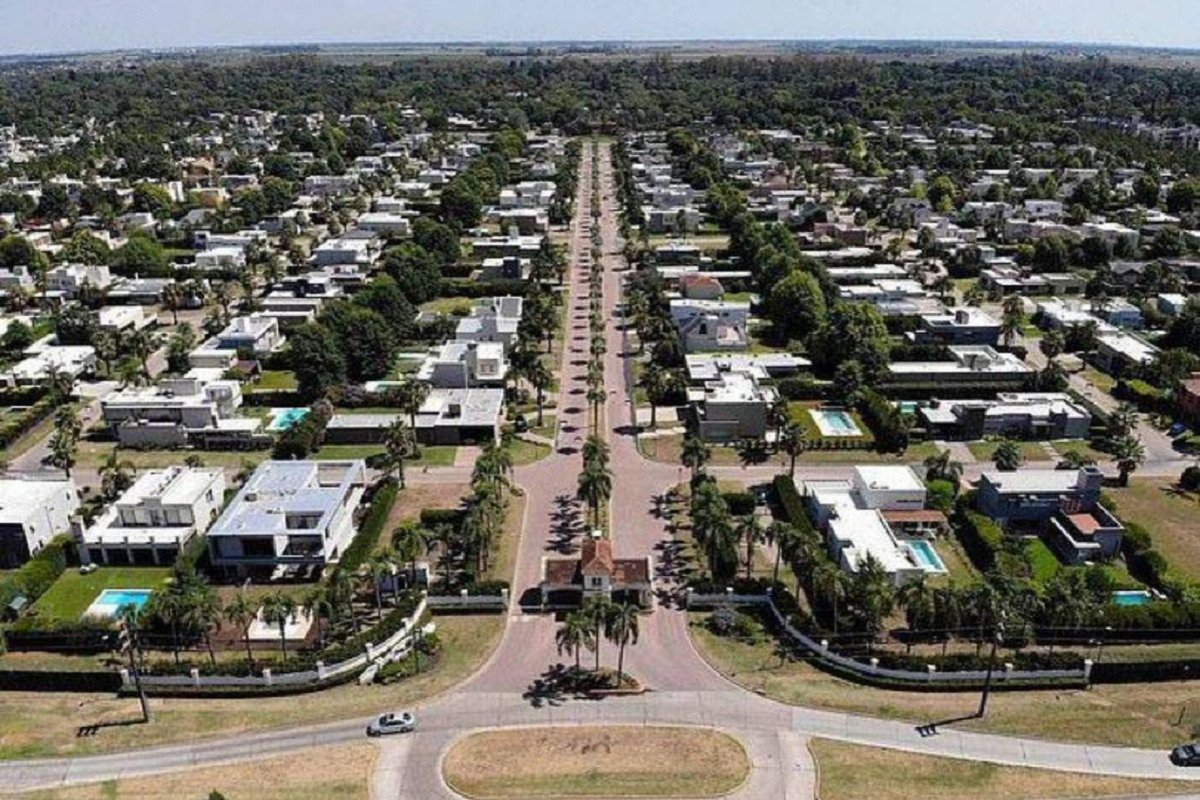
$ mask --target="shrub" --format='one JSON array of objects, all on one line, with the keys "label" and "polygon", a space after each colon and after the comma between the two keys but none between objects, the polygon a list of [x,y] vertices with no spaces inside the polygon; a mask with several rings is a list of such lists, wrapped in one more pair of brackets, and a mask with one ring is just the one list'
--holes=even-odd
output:
[{"label": "shrub", "polygon": [[1186,468],[1181,475],[1180,480],[1181,487],[1187,491],[1192,492],[1200,489],[1200,466],[1193,465]]},{"label": "shrub", "polygon": [[73,546],[71,539],[64,535],[55,538],[16,571],[0,581],[0,606],[5,606],[18,594],[25,595],[31,603],[47,591],[66,569]]},{"label": "shrub", "polygon": [[369,507],[360,525],[358,534],[343,554],[338,566],[339,570],[351,573],[358,569],[376,547],[382,533],[398,491],[398,484],[392,479],[386,479],[377,486],[371,498]]},{"label": "shrub", "polygon": [[825,398],[830,384],[820,383],[812,379],[788,378],[779,381],[775,386],[782,397],[790,401],[809,400],[821,400]]},{"label": "shrub", "polygon": [[874,435],[877,448],[882,452],[903,452],[909,445],[909,427],[907,419],[897,406],[874,390],[867,389],[863,391],[859,407],[864,421],[871,429]]},{"label": "shrub", "polygon": [[751,492],[730,492],[722,493],[730,513],[736,516],[745,516],[753,513],[757,505],[757,497]]},{"label": "shrub", "polygon": [[1004,533],[997,523],[984,515],[970,511],[966,511],[957,517],[957,530],[959,538],[975,566],[985,572],[991,569],[996,563],[996,556],[1004,541]]},{"label": "shrub", "polygon": [[805,532],[813,532],[813,526],[805,508],[804,503],[793,481],[789,476],[781,474],[775,477],[773,484],[777,500],[788,522]]}]

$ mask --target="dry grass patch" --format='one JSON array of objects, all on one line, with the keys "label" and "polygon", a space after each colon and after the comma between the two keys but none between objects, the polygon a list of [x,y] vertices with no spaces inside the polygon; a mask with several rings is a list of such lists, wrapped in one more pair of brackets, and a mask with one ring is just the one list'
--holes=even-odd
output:
[{"label": "dry grass patch", "polygon": [[369,797],[369,780],[378,750],[367,743],[298,753],[280,758],[159,775],[21,795],[26,800],[176,800],[180,798],[203,798],[214,789],[229,798],[254,798],[258,800],[325,800],[329,798],[365,800]]},{"label": "dry grass patch", "polygon": [[[962,729],[1074,742],[1165,749],[1200,735],[1200,712],[1185,701],[1194,695],[1196,687],[1184,681],[1149,684],[1095,685],[1089,690],[1072,689],[993,693],[986,720],[961,724]],[[697,649],[709,664],[741,686],[784,703],[899,720],[920,724],[960,716],[977,709],[979,692],[915,692],[878,689],[839,679],[802,661],[781,658],[774,638],[766,634],[753,644],[717,636],[704,627],[705,615],[693,614],[690,632]]]},{"label": "dry grass patch", "polygon": [[957,800],[968,797],[974,800],[1011,800],[1015,798],[1072,798],[1139,795],[1163,795],[1194,790],[1196,786],[1182,781],[1156,781],[1087,775],[994,765],[814,739],[810,746],[818,764],[820,776],[819,796],[824,800],[907,800],[918,797],[928,800]]},{"label": "dry grass patch", "polygon": [[610,726],[575,728],[537,728],[474,734],[455,745],[447,755],[442,768],[448,784],[457,792],[473,798],[588,797],[704,797],[721,795],[739,786],[749,773],[750,763],[742,746],[728,735],[712,730],[687,728]]},{"label": "dry grass patch", "polygon": [[1184,493],[1174,488],[1171,481],[1163,479],[1132,479],[1128,487],[1108,490],[1118,507],[1118,514],[1123,520],[1141,525],[1150,535],[1154,546],[1167,560],[1172,570],[1187,578],[1200,581],[1200,505],[1195,494]]}]

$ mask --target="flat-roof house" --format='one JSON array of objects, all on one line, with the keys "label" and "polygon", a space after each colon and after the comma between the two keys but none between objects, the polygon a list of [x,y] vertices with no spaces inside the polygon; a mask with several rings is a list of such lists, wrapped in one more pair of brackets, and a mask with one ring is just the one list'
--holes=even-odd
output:
[{"label": "flat-roof house", "polygon": [[151,387],[129,387],[109,393],[101,401],[102,415],[107,425],[116,431],[118,441],[125,447],[179,447],[192,444],[224,442],[231,445],[251,443],[263,424],[258,418],[240,418],[235,415],[243,400],[240,384],[237,380],[225,380],[221,368],[194,368],[182,377],[165,379]]},{"label": "flat-roof house", "polygon": [[348,265],[363,267],[369,266],[374,263],[379,253],[379,241],[374,235],[366,236],[352,236],[348,235],[329,239],[319,245],[313,252],[313,264],[317,267]]},{"label": "flat-roof house", "polygon": [[778,396],[774,387],[762,385],[750,374],[730,371],[721,373],[714,379],[705,382],[703,387],[688,390],[688,398],[697,421],[700,437],[706,441],[726,442],[749,438],[759,439],[767,435],[769,408]]},{"label": "flat-roof house", "polygon": [[917,413],[922,420],[931,439],[974,440],[990,436],[1034,440],[1085,439],[1090,435],[1091,413],[1067,393],[999,393],[995,400],[977,399],[934,400],[918,408]]},{"label": "flat-roof house", "polygon": [[153,469],[141,475],[128,490],[87,528],[77,521],[73,527],[82,563],[95,563],[107,565],[170,565],[194,536],[204,533],[216,518],[224,502],[225,481],[223,468],[194,468],[183,466],[172,466],[162,469]]},{"label": "flat-roof house", "polygon": [[79,507],[78,495],[73,480],[47,480],[10,476],[0,479],[0,568],[12,569],[20,566],[37,553],[59,533],[69,531],[70,517]]},{"label": "flat-roof house", "polygon": [[969,306],[955,309],[950,313],[926,314],[921,316],[921,327],[909,335],[913,341],[920,344],[975,345],[995,346],[999,339],[1001,326],[1000,321],[981,309]]},{"label": "flat-roof house", "polygon": [[32,386],[44,383],[54,375],[66,373],[77,379],[92,372],[96,365],[96,349],[88,345],[58,345],[55,335],[51,334],[36,342],[24,351],[23,359],[0,374],[0,382],[13,386]]},{"label": "flat-roof house", "polygon": [[411,231],[410,219],[402,214],[378,211],[361,214],[356,221],[357,227],[361,230],[367,231],[384,236],[392,236],[401,237],[408,236]]},{"label": "flat-roof house", "polygon": [[514,296],[488,297],[472,307],[470,315],[459,320],[455,332],[455,340],[461,342],[499,342],[506,349],[512,347],[516,342],[518,328],[523,314],[523,298]]},{"label": "flat-roof house", "polygon": [[750,313],[750,304],[746,302],[732,302],[684,299],[672,299],[670,303],[670,313],[682,340],[686,352],[742,350],[748,346],[748,325]]},{"label": "flat-roof house", "polygon": [[366,478],[364,461],[265,461],[258,467],[208,532],[209,553],[214,567],[225,574],[243,576],[253,573],[273,578],[319,573],[324,567],[338,562],[356,534],[355,512],[365,491]]},{"label": "flat-roof house", "polygon": [[1155,346],[1134,334],[1124,331],[1101,332],[1097,338],[1097,348],[1095,354],[1096,364],[1107,373],[1119,375],[1129,368],[1150,365],[1161,351]]},{"label": "flat-roof house", "polygon": [[[470,389],[432,389],[416,415],[414,434],[417,442],[423,445],[446,445],[479,444],[498,441],[501,423],[504,398],[502,389],[474,388]],[[376,444],[384,441],[386,430],[398,419],[409,419],[400,413],[377,414],[336,414],[330,421],[325,432],[325,441],[330,444]]]},{"label": "flat-roof house", "polygon": [[653,564],[651,556],[623,559],[614,557],[611,540],[589,535],[584,539],[578,557],[542,557],[540,590],[543,607],[571,607],[579,605],[588,597],[601,596],[619,603],[631,602],[646,608],[652,604]]},{"label": "flat-roof house", "polygon": [[1019,389],[1033,371],[1017,354],[1001,353],[988,345],[949,346],[952,360],[931,362],[894,362],[888,366],[887,383],[897,389],[925,389],[934,390],[948,384],[960,386],[969,385],[998,390],[1005,388]]},{"label": "flat-roof house", "polygon": [[506,359],[504,345],[498,342],[449,341],[432,350],[421,364],[416,375],[417,379],[437,388],[503,387],[508,370],[508,363]]},{"label": "flat-roof house", "polygon": [[55,292],[61,292],[69,297],[75,295],[86,284],[96,289],[105,290],[113,281],[109,267],[102,265],[69,264],[55,267],[46,271],[46,283],[48,291]]},{"label": "flat-roof house", "polygon": [[227,367],[231,354],[252,353],[258,357],[264,357],[278,350],[284,343],[277,318],[265,316],[234,317],[227,327],[189,354],[189,362],[196,367]]}]

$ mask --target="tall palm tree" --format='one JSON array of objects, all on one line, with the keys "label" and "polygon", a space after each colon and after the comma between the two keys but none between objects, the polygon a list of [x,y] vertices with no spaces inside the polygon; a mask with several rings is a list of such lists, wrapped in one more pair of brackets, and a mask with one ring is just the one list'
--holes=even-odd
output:
[{"label": "tall palm tree", "polygon": [[607,621],[612,612],[613,604],[608,597],[601,595],[595,595],[585,599],[579,612],[582,617],[586,621],[593,632],[593,640],[595,651],[595,670],[598,671],[600,667],[600,644]]},{"label": "tall palm tree", "polygon": [[785,397],[777,394],[768,411],[768,424],[774,427],[776,435],[775,440],[776,450],[780,449],[783,441],[784,428],[791,419],[789,403]]},{"label": "tall palm tree", "polygon": [[300,607],[314,619],[317,625],[318,637],[318,647],[324,649],[326,634],[326,621],[336,613],[334,602],[328,587],[321,585],[316,585],[307,591],[301,599]]},{"label": "tall palm tree", "polygon": [[553,378],[551,372],[540,359],[534,359],[524,371],[524,376],[533,388],[535,392],[537,411],[537,427],[542,428],[545,397],[545,393],[551,385]]},{"label": "tall palm tree", "polygon": [[781,440],[778,445],[789,458],[789,475],[794,479],[797,460],[808,448],[807,434],[803,426],[795,423],[786,423],[782,429]]},{"label": "tall palm tree", "polygon": [[289,594],[282,592],[275,592],[263,598],[262,607],[263,618],[266,623],[276,625],[279,632],[283,657],[286,661],[288,655],[287,646],[286,627],[295,615],[297,610],[297,603]]},{"label": "tall palm tree", "polygon": [[151,606],[154,617],[170,629],[172,653],[177,666],[180,662],[180,654],[181,644],[179,634],[179,629],[184,619],[187,608],[186,597],[173,586],[155,593],[152,597]]},{"label": "tall palm tree", "polygon": [[400,409],[409,415],[409,426],[415,430],[416,426],[415,416],[427,399],[431,390],[429,384],[422,381],[410,380],[405,382],[395,389],[398,396],[398,404]]},{"label": "tall palm tree", "polygon": [[1128,485],[1130,475],[1138,469],[1146,460],[1146,453],[1144,445],[1136,436],[1128,435],[1119,439],[1113,444],[1112,457],[1117,466],[1119,474],[1119,481],[1122,487]]},{"label": "tall palm tree", "polygon": [[657,425],[657,408],[667,391],[668,387],[668,375],[666,369],[657,363],[651,361],[641,375],[640,385],[645,390],[651,413],[650,429],[655,429]]},{"label": "tall palm tree", "polygon": [[816,594],[829,605],[831,611],[832,629],[835,636],[838,632],[838,612],[840,599],[845,595],[847,582],[845,574],[838,565],[829,560],[818,565],[813,572],[813,581]]},{"label": "tall palm tree", "polygon": [[[931,624],[934,618],[934,592],[922,576],[915,580],[909,581],[899,588],[896,593],[896,600],[905,610],[906,620],[911,633],[917,633]],[[911,650],[912,638],[906,640],[906,649]]]},{"label": "tall palm tree", "polygon": [[429,552],[434,541],[433,531],[419,525],[404,525],[395,530],[392,537],[392,544],[396,557],[400,560],[408,563],[409,579],[411,587],[417,584],[417,559]]},{"label": "tall palm tree", "polygon": [[711,458],[711,452],[702,439],[690,433],[684,440],[682,445],[681,458],[683,465],[689,468],[693,479],[700,473]]},{"label": "tall palm tree", "polygon": [[737,538],[743,543],[746,549],[745,566],[745,575],[748,580],[752,577],[754,555],[756,545],[765,542],[766,537],[754,514],[749,514],[739,520],[736,531]]},{"label": "tall palm tree", "polygon": [[185,604],[185,620],[189,627],[200,631],[204,639],[211,663],[215,666],[216,660],[211,637],[212,628],[221,628],[223,616],[223,607],[217,594],[206,583],[198,583],[188,593],[188,598]]},{"label": "tall palm tree", "polygon": [[583,649],[595,650],[594,639],[594,632],[588,619],[581,612],[575,612],[567,615],[563,625],[556,631],[556,646],[559,654],[566,653],[574,656],[576,672],[581,669],[581,653]]},{"label": "tall palm tree", "polygon": [[1004,300],[1000,332],[1006,347],[1011,347],[1014,339],[1023,329],[1026,320],[1023,299],[1017,295],[1013,295]]},{"label": "tall palm tree", "polygon": [[1018,444],[1010,439],[1003,439],[999,444],[993,454],[993,461],[997,469],[1003,471],[1014,471],[1018,469],[1023,461],[1023,455]]},{"label": "tall palm tree", "polygon": [[406,484],[404,467],[406,459],[413,455],[415,448],[415,440],[412,431],[402,418],[398,418],[384,431],[384,442],[387,468],[389,473],[394,471],[400,488],[404,488]]},{"label": "tall palm tree", "polygon": [[925,459],[924,464],[927,470],[926,475],[927,480],[944,480],[956,485],[961,477],[964,468],[961,463],[953,459],[951,451],[947,449],[941,451],[936,455],[931,456]]},{"label": "tall palm tree", "polygon": [[626,602],[614,608],[606,620],[606,636],[618,646],[618,688],[623,681],[623,663],[624,653],[627,645],[637,643],[639,634],[639,625],[640,609],[635,605]]},{"label": "tall palm tree", "polygon": [[375,598],[377,610],[377,619],[382,619],[382,587],[385,580],[392,576],[394,568],[392,561],[386,554],[377,553],[368,560],[364,570],[365,575],[371,582]]},{"label": "tall palm tree", "polygon": [[360,631],[360,621],[354,611],[353,604],[355,589],[355,583],[353,577],[346,571],[339,569],[335,569],[329,581],[328,589],[330,599],[334,609],[334,615],[340,619],[343,613],[347,615],[356,633]]},{"label": "tall palm tree", "polygon": [[242,636],[246,650],[248,660],[252,665],[254,661],[249,632],[250,625],[257,616],[257,607],[243,591],[239,591],[226,605],[224,609],[225,619],[236,627],[242,630]]}]

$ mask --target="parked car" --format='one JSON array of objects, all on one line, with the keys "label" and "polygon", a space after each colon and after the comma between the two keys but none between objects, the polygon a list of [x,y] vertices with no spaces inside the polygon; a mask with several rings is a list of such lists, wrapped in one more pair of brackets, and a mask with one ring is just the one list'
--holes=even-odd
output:
[{"label": "parked car", "polygon": [[366,732],[369,737],[376,737],[386,735],[412,732],[415,728],[416,721],[414,715],[410,712],[383,714],[371,722],[367,727]]},{"label": "parked car", "polygon": [[1193,767],[1200,767],[1200,742],[1178,745],[1171,751],[1170,758],[1172,762],[1178,766]]}]

